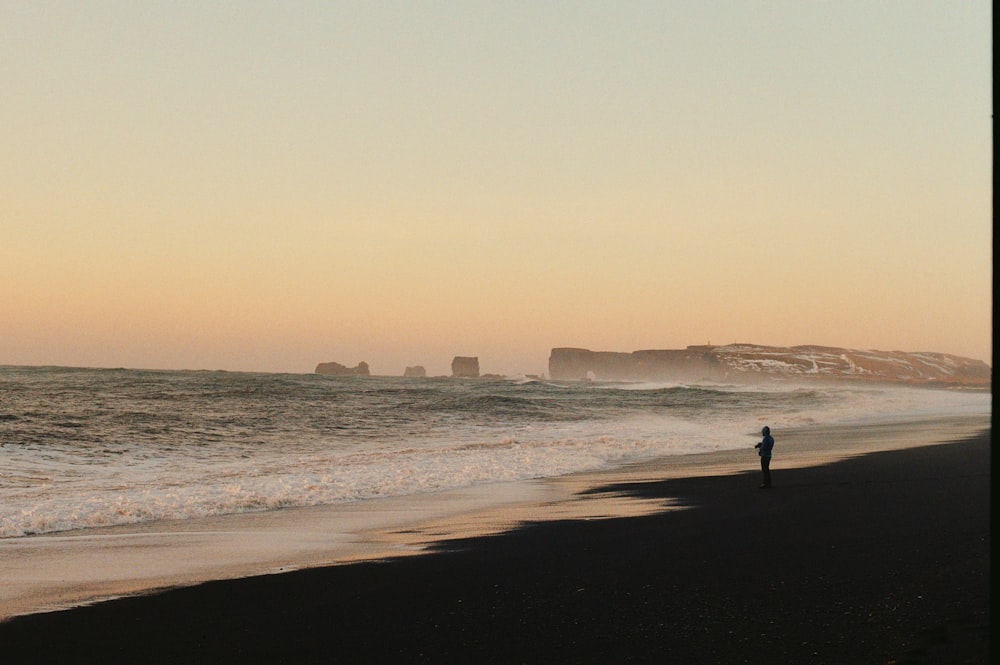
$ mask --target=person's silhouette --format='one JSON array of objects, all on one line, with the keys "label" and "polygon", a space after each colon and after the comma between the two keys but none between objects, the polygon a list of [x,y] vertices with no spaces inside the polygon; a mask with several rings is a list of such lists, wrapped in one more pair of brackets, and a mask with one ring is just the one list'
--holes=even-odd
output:
[{"label": "person's silhouette", "polygon": [[770,434],[770,430],[768,426],[764,426],[761,433],[763,437],[762,441],[754,446],[759,450],[761,464],[762,478],[762,483],[759,488],[771,488],[771,477],[769,468],[774,444],[774,439]]}]

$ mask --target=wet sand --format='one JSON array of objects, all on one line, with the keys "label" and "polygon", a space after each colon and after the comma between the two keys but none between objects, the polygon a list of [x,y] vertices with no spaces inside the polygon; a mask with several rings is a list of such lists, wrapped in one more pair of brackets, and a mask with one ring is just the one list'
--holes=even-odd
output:
[{"label": "wet sand", "polygon": [[[357,518],[354,530],[316,536],[316,553],[354,543],[354,557],[373,561],[213,582],[63,611],[19,617],[0,624],[0,648],[25,654],[24,662],[438,662],[984,662],[988,647],[989,497],[989,422],[965,419],[946,423],[914,423],[880,427],[777,432],[773,490],[759,490],[751,438],[747,449],[651,461],[616,471],[506,486],[507,498],[458,493],[434,509],[398,503],[395,520]],[[303,531],[317,528],[316,513],[298,512]],[[962,437],[961,443],[925,445]],[[167,531],[150,537],[171,540]]]}]

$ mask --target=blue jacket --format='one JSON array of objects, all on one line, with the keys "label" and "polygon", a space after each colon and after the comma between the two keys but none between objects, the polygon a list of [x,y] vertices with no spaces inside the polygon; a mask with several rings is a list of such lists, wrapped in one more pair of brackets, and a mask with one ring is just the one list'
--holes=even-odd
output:
[{"label": "blue jacket", "polygon": [[770,435],[766,435],[758,445],[760,450],[758,454],[762,457],[771,457],[774,444],[774,438]]}]

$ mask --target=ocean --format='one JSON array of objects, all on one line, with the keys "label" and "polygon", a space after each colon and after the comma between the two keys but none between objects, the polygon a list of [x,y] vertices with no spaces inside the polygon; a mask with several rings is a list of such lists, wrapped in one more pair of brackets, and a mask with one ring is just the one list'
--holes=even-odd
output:
[{"label": "ocean", "polygon": [[656,457],[752,447],[763,424],[769,425],[777,438],[776,456],[780,454],[782,428],[869,424],[991,413],[990,393],[920,389],[861,383],[825,384],[699,385],[544,381],[525,378],[481,379],[362,377],[198,371],[0,367],[0,539],[86,528],[363,501],[609,468]]}]

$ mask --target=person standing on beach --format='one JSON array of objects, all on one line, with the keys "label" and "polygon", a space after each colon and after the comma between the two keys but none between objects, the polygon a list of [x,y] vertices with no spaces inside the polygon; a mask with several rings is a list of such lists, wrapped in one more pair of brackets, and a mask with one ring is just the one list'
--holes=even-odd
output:
[{"label": "person standing on beach", "polygon": [[771,479],[769,466],[771,461],[772,451],[774,444],[774,439],[770,434],[770,430],[768,426],[764,426],[761,433],[763,437],[761,442],[755,445],[755,449],[759,449],[759,454],[761,463],[762,481],[760,488],[771,488]]}]

